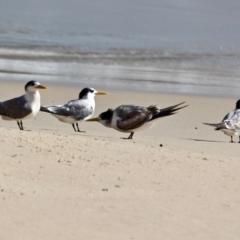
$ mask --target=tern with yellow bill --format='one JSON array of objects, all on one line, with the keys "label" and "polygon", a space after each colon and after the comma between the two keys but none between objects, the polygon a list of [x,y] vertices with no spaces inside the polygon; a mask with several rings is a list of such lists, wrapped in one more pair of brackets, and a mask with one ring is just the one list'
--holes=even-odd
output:
[{"label": "tern with yellow bill", "polygon": [[[66,103],[67,104],[52,106],[42,106],[40,110],[40,111],[50,113],[60,121],[66,123],[72,124],[74,131],[83,132],[79,130],[78,122],[80,121],[84,121],[90,118],[94,114],[95,106],[95,101],[94,99],[95,95],[106,95],[109,93],[98,91],[92,88],[84,88],[79,94],[79,98],[75,100],[72,100]],[[76,127],[75,129],[75,125],[76,123]]]},{"label": "tern with yellow bill", "polygon": [[40,85],[40,83],[36,81],[29,81],[25,86],[25,94],[19,97],[14,98],[3,102],[0,102],[0,114],[3,120],[16,120],[20,130],[24,130],[22,120],[28,119],[33,117],[39,112],[41,104],[40,101],[40,95],[38,90],[41,89],[46,89],[46,87],[42,85]]},{"label": "tern with yellow bill", "polygon": [[95,122],[93,121],[99,122],[105,126],[116,130],[121,132],[130,133],[129,137],[123,139],[131,139],[136,131],[144,130],[142,129],[147,128],[151,128],[154,122],[153,120],[163,117],[169,116],[175,114],[177,110],[187,107],[187,105],[178,107],[186,102],[183,102],[176,105],[161,109],[155,105],[152,105],[148,107],[144,107],[133,105],[122,105],[116,108],[115,110],[109,109],[105,112],[101,113],[98,117],[87,120],[88,121]]}]

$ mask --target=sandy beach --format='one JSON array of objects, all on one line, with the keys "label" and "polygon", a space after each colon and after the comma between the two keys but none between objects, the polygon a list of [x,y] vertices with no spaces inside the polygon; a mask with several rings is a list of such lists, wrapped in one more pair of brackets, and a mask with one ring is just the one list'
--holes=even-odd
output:
[{"label": "sandy beach", "polygon": [[[104,127],[98,123],[80,123],[80,129],[87,133],[75,133],[70,125],[62,123],[50,115],[39,112],[35,119],[30,119],[23,122],[26,131],[20,131],[15,121],[4,121],[0,118],[0,210],[1,240],[43,240],[64,240],[68,239],[103,240],[147,240],[174,240],[205,240],[216,239],[221,240],[240,239],[240,160],[239,155],[240,143],[229,144],[230,137],[201,123],[205,122],[216,123],[221,121],[224,115],[235,107],[236,99],[150,93],[107,90],[110,95],[96,97],[96,110],[94,116],[108,109],[127,103],[145,106],[156,104],[163,108],[185,101],[189,106],[172,116],[158,120],[153,128],[147,131],[135,133],[133,140],[122,140],[129,135]],[[70,87],[48,85],[48,91],[41,91],[42,105],[59,104],[78,97],[80,90],[86,86]],[[24,94],[24,84],[1,81],[0,100],[5,100]]]}]

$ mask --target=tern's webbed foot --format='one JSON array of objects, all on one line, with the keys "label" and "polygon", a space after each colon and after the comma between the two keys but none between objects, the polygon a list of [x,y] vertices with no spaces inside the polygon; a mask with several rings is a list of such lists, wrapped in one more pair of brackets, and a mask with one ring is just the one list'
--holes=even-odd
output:
[{"label": "tern's webbed foot", "polygon": [[85,133],[87,132],[85,131],[77,130],[79,131],[76,132]]},{"label": "tern's webbed foot", "polygon": [[78,123],[76,123],[77,131],[78,132],[82,133],[86,133],[86,131],[81,131],[79,128]]}]

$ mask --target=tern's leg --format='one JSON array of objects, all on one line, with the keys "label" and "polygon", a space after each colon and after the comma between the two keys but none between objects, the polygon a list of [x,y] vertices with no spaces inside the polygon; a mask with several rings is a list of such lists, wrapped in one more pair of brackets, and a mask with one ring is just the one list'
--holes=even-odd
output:
[{"label": "tern's leg", "polygon": [[85,133],[85,131],[81,131],[79,128],[78,123],[76,123],[76,124],[78,131],[78,132],[82,132]]},{"label": "tern's leg", "polygon": [[125,139],[132,139],[132,138],[134,134],[134,132],[131,132],[131,133],[128,138],[122,138]]},{"label": "tern's leg", "polygon": [[18,126],[20,130],[22,130],[20,124],[18,120],[17,122]]},{"label": "tern's leg", "polygon": [[17,123],[19,127],[20,130],[24,130],[23,129],[21,122],[22,121],[17,121]]},{"label": "tern's leg", "polygon": [[234,143],[233,138],[231,135],[231,139],[230,143]]},{"label": "tern's leg", "polygon": [[75,126],[73,122],[72,126],[75,132],[76,132]]},{"label": "tern's leg", "polygon": [[134,132],[131,132],[131,133],[128,138],[128,139],[132,139],[132,138],[134,134]]},{"label": "tern's leg", "polygon": [[240,143],[240,135],[239,138],[239,142],[237,143]]},{"label": "tern's leg", "polygon": [[22,130],[24,130],[22,121],[21,119],[20,123]]}]

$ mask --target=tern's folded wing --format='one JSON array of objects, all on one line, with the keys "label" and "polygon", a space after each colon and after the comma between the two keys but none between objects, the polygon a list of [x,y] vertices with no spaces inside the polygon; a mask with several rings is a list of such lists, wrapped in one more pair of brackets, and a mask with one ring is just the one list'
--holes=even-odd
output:
[{"label": "tern's folded wing", "polygon": [[140,127],[145,123],[149,121],[150,118],[151,120],[152,115],[151,111],[144,107],[140,107],[132,105],[124,105],[126,106],[121,106],[118,108],[116,110],[117,116],[118,114],[119,119],[117,123],[117,127],[122,130],[130,130],[135,129]]},{"label": "tern's folded wing", "polygon": [[27,104],[27,102],[24,96],[22,96],[20,97],[14,98],[0,103],[0,115],[6,116],[13,119],[21,119],[27,116],[31,113],[31,109]]},{"label": "tern's folded wing", "polygon": [[90,106],[86,106],[88,105],[73,103],[69,104],[53,106],[41,107],[40,111],[47,112],[53,114],[62,116],[66,117],[70,117],[77,120],[83,120],[87,117],[92,115],[93,113],[93,108]]}]

